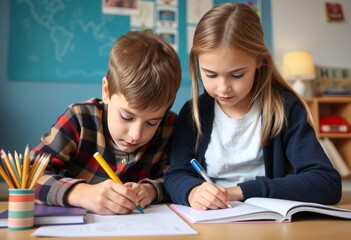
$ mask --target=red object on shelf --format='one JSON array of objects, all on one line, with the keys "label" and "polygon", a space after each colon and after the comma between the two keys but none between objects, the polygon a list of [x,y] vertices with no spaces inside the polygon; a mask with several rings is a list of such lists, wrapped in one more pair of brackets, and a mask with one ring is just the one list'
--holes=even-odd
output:
[{"label": "red object on shelf", "polygon": [[342,116],[338,115],[320,115],[319,120],[320,132],[323,133],[350,133],[350,126],[348,123]]}]

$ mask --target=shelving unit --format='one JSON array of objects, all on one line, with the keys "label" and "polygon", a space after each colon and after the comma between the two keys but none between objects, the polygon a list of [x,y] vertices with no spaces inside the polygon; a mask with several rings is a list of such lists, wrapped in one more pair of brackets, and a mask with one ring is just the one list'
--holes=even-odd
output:
[{"label": "shelving unit", "polygon": [[324,133],[320,132],[319,121],[319,116],[323,114],[334,114],[342,116],[350,125],[351,123],[351,97],[347,96],[322,96],[324,97],[307,98],[305,100],[310,109],[312,116],[314,121],[316,134],[318,139],[325,137],[330,139],[334,144],[343,158],[347,165],[351,168],[351,133]]}]

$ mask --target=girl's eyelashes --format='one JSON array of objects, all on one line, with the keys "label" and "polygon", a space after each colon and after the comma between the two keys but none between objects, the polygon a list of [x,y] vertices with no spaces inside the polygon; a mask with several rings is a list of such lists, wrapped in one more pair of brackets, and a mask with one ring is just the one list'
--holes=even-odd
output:
[{"label": "girl's eyelashes", "polygon": [[[241,74],[231,74],[229,75],[233,78],[237,78],[236,79],[240,78],[244,76],[244,73],[239,73]],[[211,78],[215,78],[219,75],[216,74],[213,74],[205,73],[206,77]]]},{"label": "girl's eyelashes", "polygon": [[241,74],[232,74],[231,76],[234,78],[239,78],[243,77],[244,73],[239,73]]},{"label": "girl's eyelashes", "polygon": [[205,73],[206,75],[206,77],[210,78],[214,78],[218,75],[214,74],[211,74]]},{"label": "girl's eyelashes", "polygon": [[[232,73],[228,73],[228,77],[229,77],[233,78],[238,79],[243,77],[245,73],[245,69],[240,69],[242,70],[231,72]],[[203,71],[206,77],[209,78],[214,78],[218,77],[218,73],[210,71],[206,69],[203,69]]]}]

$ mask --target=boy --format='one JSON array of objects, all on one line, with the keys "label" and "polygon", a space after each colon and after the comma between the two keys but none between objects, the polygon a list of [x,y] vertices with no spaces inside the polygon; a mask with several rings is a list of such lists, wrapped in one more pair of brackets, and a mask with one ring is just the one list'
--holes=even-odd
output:
[{"label": "boy", "polygon": [[[181,70],[179,58],[173,48],[150,30],[143,31],[132,31],[120,37],[116,42],[111,50],[107,74],[102,81],[102,100],[94,98],[82,103],[72,104],[58,119],[49,132],[43,136],[39,145],[32,150],[36,155],[40,153],[51,153],[51,160],[47,169],[36,185],[36,202],[49,205],[72,206],[82,207],[90,211],[101,214],[129,214],[135,209],[135,202],[139,202],[140,206],[144,207],[153,202],[158,202],[164,199],[163,184],[163,177],[164,171],[168,164],[168,156],[172,138],[176,115],[169,111],[173,103],[181,81]],[[95,152],[100,152],[110,166],[125,184],[117,184],[111,180],[93,156]]]}]

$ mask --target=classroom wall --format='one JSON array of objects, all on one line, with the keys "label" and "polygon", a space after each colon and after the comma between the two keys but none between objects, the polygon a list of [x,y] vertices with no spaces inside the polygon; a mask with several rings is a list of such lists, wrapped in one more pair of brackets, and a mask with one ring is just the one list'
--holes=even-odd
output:
[{"label": "classroom wall", "polygon": [[[308,50],[312,52],[315,64],[324,66],[335,67],[351,68],[351,2],[350,0],[311,0],[307,1],[303,0],[271,0],[273,54],[278,66],[281,67],[281,60],[284,53],[290,50]],[[325,5],[326,2],[335,3],[340,3],[343,9],[344,21],[338,22],[326,22]]]},{"label": "classroom wall", "polygon": [[[7,71],[8,63],[9,15],[10,0],[0,0],[0,7],[0,90],[0,147],[8,151],[23,151],[27,143],[31,148],[38,144],[42,134],[48,131],[59,115],[63,113],[67,106],[72,103],[86,100],[92,97],[101,97],[101,83],[78,83],[34,81],[23,81],[19,80],[15,81],[9,79]],[[267,44],[271,48],[270,15],[270,0],[264,0],[262,14],[263,24],[266,25],[265,29]],[[172,110],[178,112],[183,104],[190,98],[190,86],[187,84],[181,86],[174,104]],[[179,11],[184,19],[185,13],[186,0],[179,0]],[[222,0],[213,0],[215,5],[221,2],[227,2]],[[186,39],[180,39],[180,41],[186,41]],[[188,60],[182,58],[183,62]]]},{"label": "classroom wall", "polygon": [[[38,144],[41,136],[45,131],[46,133],[59,115],[63,113],[67,106],[72,103],[86,100],[92,97],[101,97],[101,86],[100,82],[94,83],[74,83],[60,82],[14,81],[10,80],[7,74],[7,67],[9,28],[9,14],[10,0],[1,0],[0,3],[0,50],[0,112],[0,147],[9,150],[18,149],[16,150],[24,149],[25,145],[29,144],[31,148]],[[176,101],[172,110],[178,112],[181,106],[190,96],[190,88],[187,86],[180,88]]]}]

